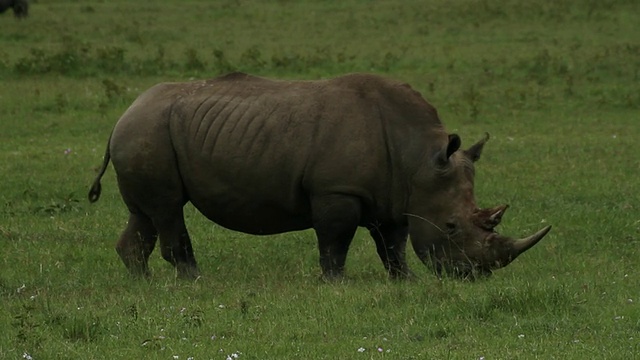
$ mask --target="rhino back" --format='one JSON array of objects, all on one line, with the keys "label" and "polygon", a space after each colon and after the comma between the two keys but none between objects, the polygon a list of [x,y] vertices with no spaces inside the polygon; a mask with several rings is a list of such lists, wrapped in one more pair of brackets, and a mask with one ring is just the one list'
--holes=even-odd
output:
[{"label": "rhino back", "polygon": [[392,204],[404,203],[406,199],[398,199],[407,190],[391,189],[406,184],[406,176],[390,150],[389,137],[414,136],[412,126],[397,119],[381,119],[395,116],[400,118],[408,106],[394,106],[389,94],[384,94],[386,84],[376,77],[353,76],[321,81],[273,81],[241,74],[227,76],[207,81],[191,83],[182,90],[182,94],[173,104],[170,117],[171,141],[177,155],[179,170],[188,195],[193,204],[209,218],[226,227],[252,233],[274,233],[311,227],[310,197],[330,193],[344,193],[360,197],[365,205],[365,223],[381,217],[392,217]]}]

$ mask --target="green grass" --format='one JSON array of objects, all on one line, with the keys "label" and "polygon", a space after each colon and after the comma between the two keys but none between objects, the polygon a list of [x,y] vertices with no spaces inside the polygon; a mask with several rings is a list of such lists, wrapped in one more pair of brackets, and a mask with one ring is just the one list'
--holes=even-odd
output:
[{"label": "green grass", "polygon": [[[134,358],[225,359],[235,353],[239,359],[325,358],[400,359],[632,359],[640,354],[640,181],[640,46],[637,19],[640,3],[632,0],[435,1],[159,1],[144,3],[125,1],[50,1],[33,2],[28,20],[17,21],[8,13],[0,17],[0,247],[0,358],[19,359],[27,354],[35,359],[130,359]],[[379,73],[409,82],[436,106],[449,131],[458,132],[467,146],[489,131],[492,137],[477,168],[476,193],[480,205],[511,204],[500,230],[519,237],[550,223],[555,227],[541,243],[487,281],[468,283],[435,279],[411,253],[408,260],[420,279],[404,283],[388,282],[369,235],[358,231],[349,254],[347,281],[336,284],[320,283],[315,237],[311,231],[257,238],[217,227],[188,206],[187,220],[203,277],[194,283],[175,281],[173,269],[154,252],[151,262],[154,277],[148,282],[129,279],[113,248],[127,218],[111,168],[106,175],[101,202],[90,206],[85,198],[113,124],[138,94],[159,81],[212,77],[233,69],[270,77],[316,79],[354,71]]]}]

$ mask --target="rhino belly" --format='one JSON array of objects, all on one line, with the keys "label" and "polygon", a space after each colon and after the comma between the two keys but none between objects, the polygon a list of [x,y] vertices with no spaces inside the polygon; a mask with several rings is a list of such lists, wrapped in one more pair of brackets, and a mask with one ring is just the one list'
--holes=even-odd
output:
[{"label": "rhino belly", "polygon": [[187,191],[191,202],[202,214],[212,221],[226,228],[246,233],[258,235],[266,235],[306,229],[312,227],[310,206],[308,201],[303,201],[304,196],[292,199],[289,192],[278,189],[262,189],[258,186],[244,186],[240,184],[217,180],[210,180],[200,186],[187,186]]}]

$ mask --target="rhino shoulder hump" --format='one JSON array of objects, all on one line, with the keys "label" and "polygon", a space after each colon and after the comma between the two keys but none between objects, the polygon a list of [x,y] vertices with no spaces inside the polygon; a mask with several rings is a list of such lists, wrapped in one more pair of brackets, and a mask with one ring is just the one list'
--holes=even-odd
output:
[{"label": "rhino shoulder hump", "polygon": [[210,78],[210,82],[214,82],[225,81],[235,82],[251,80],[265,80],[263,78],[251,75],[243,72],[236,71],[211,79]]}]

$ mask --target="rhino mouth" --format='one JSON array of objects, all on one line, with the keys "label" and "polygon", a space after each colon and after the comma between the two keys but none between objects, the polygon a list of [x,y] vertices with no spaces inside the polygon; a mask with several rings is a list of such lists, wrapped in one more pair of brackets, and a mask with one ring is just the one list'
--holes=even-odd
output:
[{"label": "rhino mouth", "polygon": [[438,264],[433,268],[439,280],[445,277],[453,278],[459,280],[473,282],[477,280],[486,279],[492,276],[493,272],[491,269],[479,266],[475,266],[471,263],[460,262],[455,264]]},{"label": "rhino mouth", "polygon": [[466,270],[452,275],[456,278],[460,280],[472,282],[479,280],[486,279],[490,278],[493,274],[492,270],[484,268],[473,268],[470,270]]}]

